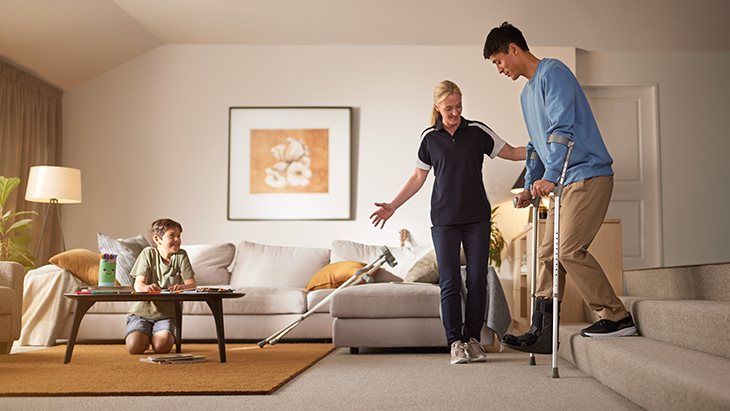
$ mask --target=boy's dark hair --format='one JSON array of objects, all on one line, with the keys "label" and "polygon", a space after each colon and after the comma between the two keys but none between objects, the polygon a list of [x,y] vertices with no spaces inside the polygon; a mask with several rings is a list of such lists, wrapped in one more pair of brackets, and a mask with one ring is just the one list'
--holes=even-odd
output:
[{"label": "boy's dark hair", "polygon": [[489,59],[491,55],[499,52],[504,53],[508,52],[509,43],[513,43],[524,51],[529,51],[526,40],[520,30],[506,21],[498,27],[493,28],[487,36],[484,47],[484,58]]},{"label": "boy's dark hair", "polygon": [[151,241],[151,244],[155,244],[154,240],[154,236],[163,237],[164,233],[168,230],[172,228],[178,228],[182,232],[183,230],[181,224],[171,219],[164,218],[166,219],[159,219],[155,221],[150,225],[149,229],[149,233]]}]

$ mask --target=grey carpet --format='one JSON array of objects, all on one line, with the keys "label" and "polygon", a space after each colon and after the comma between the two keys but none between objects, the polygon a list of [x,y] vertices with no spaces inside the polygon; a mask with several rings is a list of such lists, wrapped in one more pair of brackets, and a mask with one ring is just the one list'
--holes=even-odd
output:
[{"label": "grey carpet", "polygon": [[374,410],[403,409],[423,410],[434,409],[533,409],[537,400],[541,403],[540,409],[583,410],[595,409],[616,410],[640,410],[637,406],[562,359],[559,364],[561,379],[551,379],[550,356],[538,356],[536,366],[529,366],[527,354],[511,352],[489,353],[487,363],[449,364],[449,354],[444,352],[404,350],[373,350],[363,349],[361,354],[351,356],[347,349],[338,349],[271,395],[263,396],[120,397],[92,398],[88,397],[66,398],[0,398],[0,410],[52,409],[57,410],[102,409],[106,411],[138,409],[173,410],[203,409],[230,410],[236,409],[297,410]]}]

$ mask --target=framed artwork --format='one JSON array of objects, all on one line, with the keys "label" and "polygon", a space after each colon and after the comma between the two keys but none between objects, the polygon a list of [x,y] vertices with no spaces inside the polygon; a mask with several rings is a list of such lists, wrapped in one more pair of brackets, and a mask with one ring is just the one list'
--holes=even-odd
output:
[{"label": "framed artwork", "polygon": [[229,119],[228,220],[327,220],[350,219],[350,177],[351,107],[230,107]]}]

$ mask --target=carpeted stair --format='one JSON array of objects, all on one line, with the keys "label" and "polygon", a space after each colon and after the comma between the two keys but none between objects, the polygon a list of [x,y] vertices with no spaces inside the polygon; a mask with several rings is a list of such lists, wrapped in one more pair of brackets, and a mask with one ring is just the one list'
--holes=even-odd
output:
[{"label": "carpeted stair", "polygon": [[586,338],[580,336],[580,330],[589,324],[563,324],[560,328],[561,343],[559,355],[602,383],[643,408],[650,410],[730,410],[730,263],[697,266],[624,271],[625,296],[621,297],[637,324],[639,336],[619,338]]}]

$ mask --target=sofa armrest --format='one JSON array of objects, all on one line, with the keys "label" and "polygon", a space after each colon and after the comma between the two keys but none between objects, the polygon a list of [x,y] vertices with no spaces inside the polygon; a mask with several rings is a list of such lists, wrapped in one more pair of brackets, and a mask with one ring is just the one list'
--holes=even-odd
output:
[{"label": "sofa armrest", "polygon": [[19,338],[21,329],[22,319],[22,308],[23,286],[25,271],[22,265],[16,262],[0,261],[0,287],[6,287],[14,290],[14,300],[11,312],[11,338],[15,339]]}]

